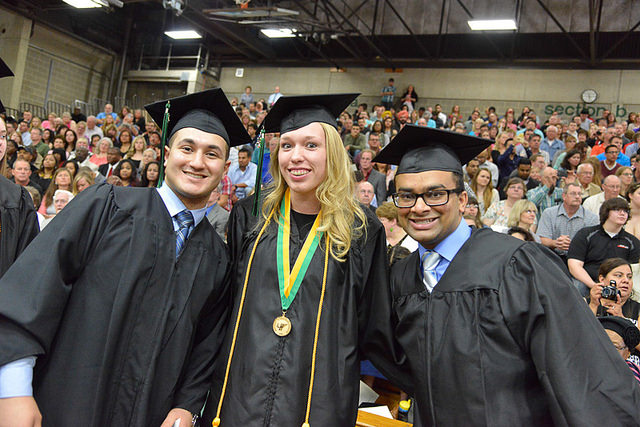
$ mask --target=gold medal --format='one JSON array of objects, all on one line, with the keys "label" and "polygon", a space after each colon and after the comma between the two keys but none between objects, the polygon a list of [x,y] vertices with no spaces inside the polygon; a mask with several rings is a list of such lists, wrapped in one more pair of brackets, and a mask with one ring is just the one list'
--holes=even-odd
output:
[{"label": "gold medal", "polygon": [[283,315],[276,317],[273,323],[273,330],[275,334],[281,337],[287,336],[291,332],[292,325],[291,321],[283,314]]}]

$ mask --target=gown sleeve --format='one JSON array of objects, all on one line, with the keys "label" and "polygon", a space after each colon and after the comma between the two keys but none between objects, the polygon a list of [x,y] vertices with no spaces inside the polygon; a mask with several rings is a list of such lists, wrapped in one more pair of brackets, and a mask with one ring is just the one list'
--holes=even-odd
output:
[{"label": "gown sleeve", "polygon": [[549,250],[533,243],[528,243],[518,248],[505,268],[504,279],[499,292],[502,313],[510,333],[522,348],[531,355],[539,379],[545,391],[549,405],[550,412],[556,425],[584,425],[587,419],[590,425],[640,425],[640,388],[631,372],[613,346],[605,332],[571,284],[568,273],[558,257],[554,256]]},{"label": "gown sleeve", "polygon": [[412,386],[411,375],[405,363],[404,355],[394,337],[395,324],[392,314],[392,299],[389,280],[389,271],[386,253],[386,239],[383,228],[376,218],[367,212],[369,226],[367,232],[367,239],[362,250],[363,264],[362,262],[364,284],[358,306],[358,315],[360,346],[363,357],[370,360],[387,378],[407,392],[411,392]]},{"label": "gown sleeve", "polygon": [[23,219],[21,231],[18,231],[19,239],[17,249],[16,257],[22,252],[37,235],[39,232],[39,224],[36,212],[30,195],[23,187],[21,190],[20,217]]},{"label": "gown sleeve", "polygon": [[204,405],[216,362],[223,363],[227,360],[220,357],[228,319],[232,305],[230,286],[230,264],[226,253],[219,258],[215,280],[218,284],[209,297],[197,326],[194,341],[194,346],[186,365],[186,373],[182,376],[182,380],[177,389],[173,406],[185,409],[194,414],[199,414]]},{"label": "gown sleeve", "polygon": [[87,262],[92,256],[113,208],[111,186],[107,185],[100,185],[82,192],[57,215],[46,229],[37,236],[0,280],[0,366],[25,357],[47,353],[58,328],[73,283],[82,272]]}]

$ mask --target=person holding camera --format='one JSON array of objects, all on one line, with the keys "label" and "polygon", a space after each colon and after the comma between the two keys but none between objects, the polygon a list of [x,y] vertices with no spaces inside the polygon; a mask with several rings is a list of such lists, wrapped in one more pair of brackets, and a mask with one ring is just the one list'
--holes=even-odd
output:
[{"label": "person holding camera", "polygon": [[620,258],[608,258],[600,266],[598,274],[598,282],[592,287],[588,299],[589,307],[596,316],[614,316],[627,318],[637,325],[640,317],[640,303],[630,299],[632,293],[633,277],[631,266],[627,260]]}]

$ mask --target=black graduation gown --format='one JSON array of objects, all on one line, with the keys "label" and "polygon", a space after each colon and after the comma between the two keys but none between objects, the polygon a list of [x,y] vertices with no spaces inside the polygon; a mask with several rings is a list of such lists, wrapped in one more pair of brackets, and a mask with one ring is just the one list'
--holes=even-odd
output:
[{"label": "black graduation gown", "polygon": [[[310,377],[314,335],[324,267],[324,237],[313,257],[300,288],[286,314],[292,323],[292,330],[287,337],[277,337],[272,328],[273,319],[282,314],[277,273],[277,223],[271,222],[257,247],[251,270],[243,312],[221,415],[221,427],[270,426],[278,427],[299,426],[304,422]],[[367,234],[353,242],[346,261],[342,263],[329,259],[325,294],[317,348],[316,367],[310,414],[310,426],[355,426],[359,392],[359,364],[362,355],[375,361],[387,348],[392,327],[387,323],[377,328],[372,320],[377,315],[390,318],[390,299],[384,230],[377,218],[367,211]],[[249,256],[259,230],[254,227],[256,218],[251,215],[253,196],[240,202],[232,210],[229,223],[228,240],[234,261],[233,283],[235,300],[224,348],[228,353]],[[221,363],[214,375],[214,385],[205,409],[204,425],[209,425],[215,416],[226,364]],[[291,225],[291,253],[294,261],[304,242],[292,218]]]},{"label": "black graduation gown", "polygon": [[20,254],[39,232],[39,224],[31,196],[25,189],[19,186],[2,176],[0,177],[0,278],[4,274]]},{"label": "black graduation gown", "polygon": [[28,247],[0,281],[0,365],[31,355],[39,355],[34,375],[34,396],[43,415],[44,426],[159,426],[172,407],[180,407],[196,413],[203,407],[215,359],[221,346],[231,301],[227,273],[229,265],[226,247],[207,221],[203,220],[192,232],[179,259],[175,260],[175,236],[168,212],[156,190],[149,188],[124,188],[101,184],[81,192]]},{"label": "black graduation gown", "polygon": [[407,363],[414,376],[414,390],[420,420],[416,425],[487,426],[570,425],[627,426],[640,424],[640,388],[626,365],[583,300],[570,283],[566,269],[550,251],[532,242],[526,243],[488,229],[474,231],[458,253],[431,294],[426,291],[418,271],[420,260],[417,252],[395,264],[391,272],[394,313],[398,322],[396,334],[407,356]]}]

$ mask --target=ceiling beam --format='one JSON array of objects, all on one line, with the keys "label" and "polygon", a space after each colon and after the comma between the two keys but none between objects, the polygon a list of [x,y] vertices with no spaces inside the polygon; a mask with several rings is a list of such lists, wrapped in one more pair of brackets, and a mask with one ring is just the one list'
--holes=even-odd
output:
[{"label": "ceiling beam", "polygon": [[544,3],[542,0],[537,0],[537,2],[541,7],[554,22],[580,54],[584,59],[588,61],[589,59],[585,52],[575,40],[572,35],[568,32],[551,11]]},{"label": "ceiling beam", "polygon": [[431,54],[422,43],[406,22],[395,8],[390,0],[385,0],[386,3],[399,20],[404,27],[409,33],[412,37],[418,46],[421,51],[429,58],[433,57]]}]

